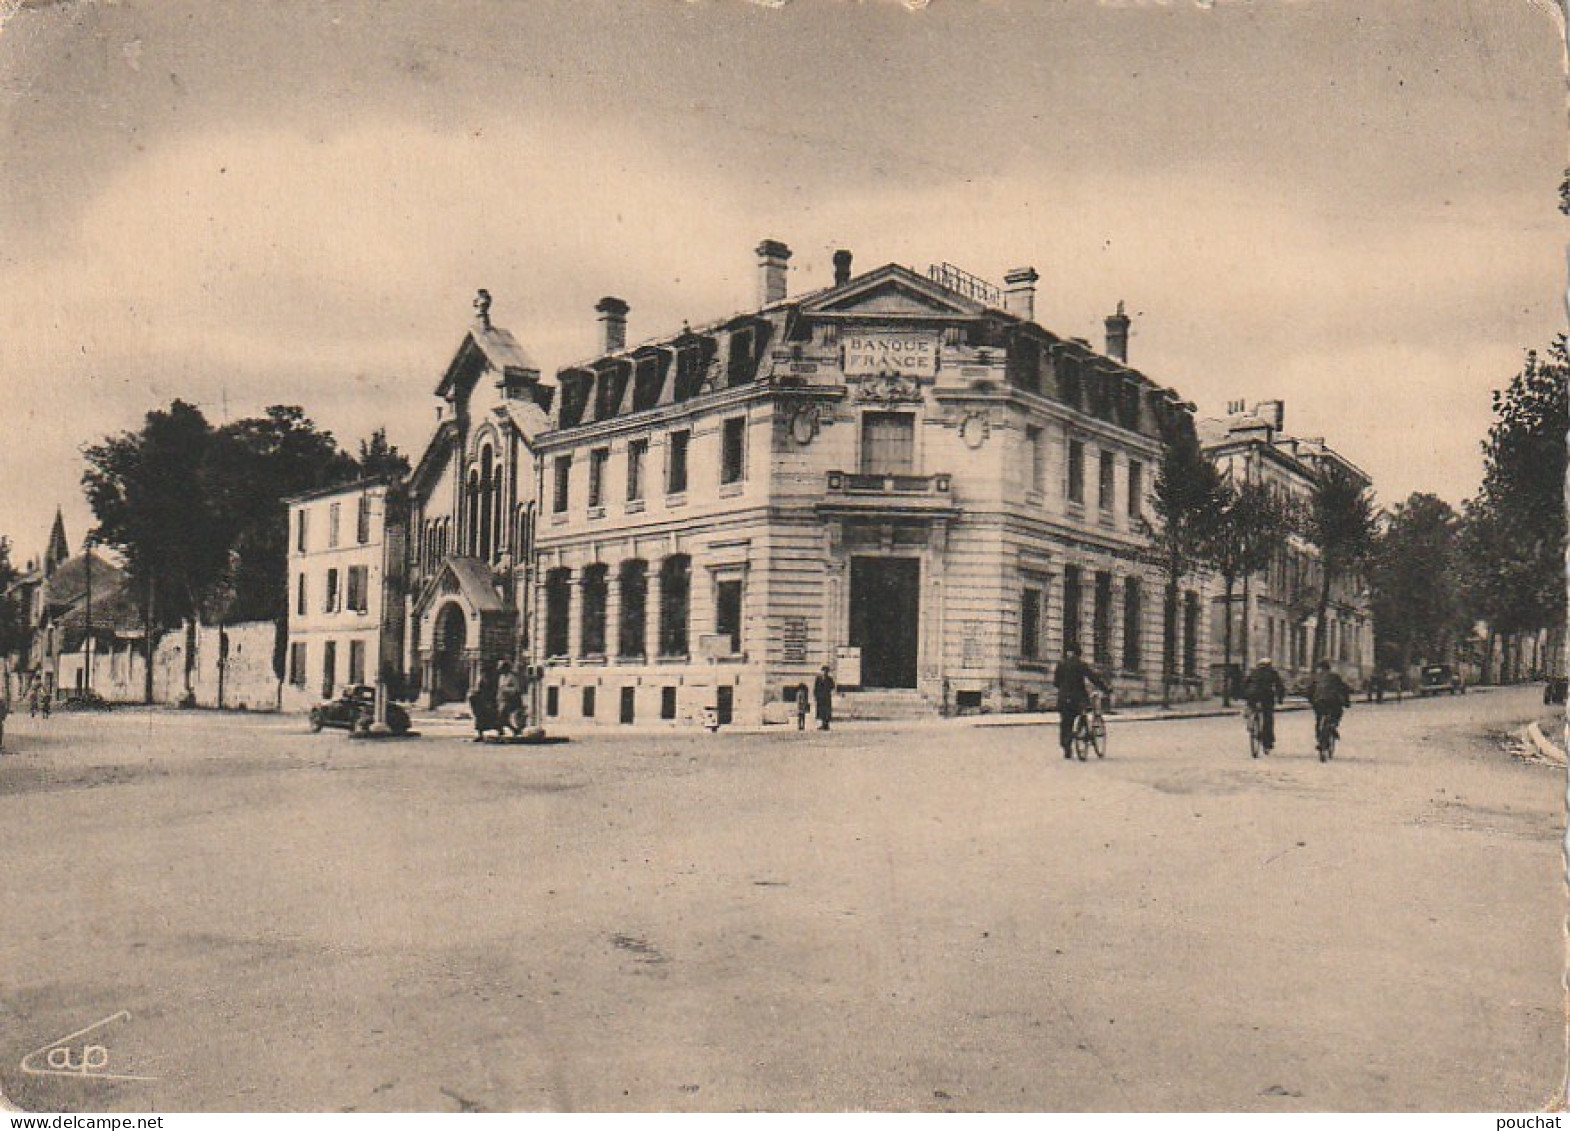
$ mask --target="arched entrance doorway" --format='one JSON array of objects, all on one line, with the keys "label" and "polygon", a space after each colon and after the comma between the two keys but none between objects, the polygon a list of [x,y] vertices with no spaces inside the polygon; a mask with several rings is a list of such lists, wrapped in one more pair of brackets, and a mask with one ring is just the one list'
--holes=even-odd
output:
[{"label": "arched entrance doorway", "polygon": [[433,634],[433,690],[438,701],[461,701],[467,692],[469,679],[468,667],[465,656],[467,629],[467,620],[462,608],[457,602],[450,601],[441,608],[435,620]]}]

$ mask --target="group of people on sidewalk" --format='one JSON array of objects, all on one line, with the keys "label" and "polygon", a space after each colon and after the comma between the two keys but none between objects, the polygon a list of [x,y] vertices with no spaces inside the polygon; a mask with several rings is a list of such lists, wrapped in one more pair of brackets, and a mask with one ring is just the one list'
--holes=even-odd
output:
[{"label": "group of people on sidewalk", "polygon": [[523,705],[521,685],[510,663],[486,661],[481,667],[479,677],[468,698],[476,735],[474,742],[483,742],[488,731],[495,731],[499,739],[509,728],[515,738],[521,735],[527,720]]}]

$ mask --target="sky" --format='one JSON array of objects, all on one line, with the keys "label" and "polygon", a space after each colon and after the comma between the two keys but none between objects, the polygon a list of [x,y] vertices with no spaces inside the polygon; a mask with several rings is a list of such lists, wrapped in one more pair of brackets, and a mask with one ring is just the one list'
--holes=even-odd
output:
[{"label": "sky", "polygon": [[790,288],[801,293],[831,281],[834,249],[853,250],[856,270],[947,261],[995,282],[1016,265],[1038,269],[1037,320],[1057,334],[1102,341],[1102,319],[1122,299],[1133,317],[1130,364],[1217,415],[1230,400],[1285,399],[1287,431],[1326,440],[1370,473],[1385,505],[1423,489],[1458,503],[1477,489],[1492,393],[1565,327],[1566,254],[1557,188],[1566,165],[1564,37],[1547,0],[935,0],[924,5],[885,0],[448,0],[276,0],[78,0],[12,6],[0,32],[0,529],[21,561],[42,552],[57,505],[77,546],[92,521],[81,491],[82,448],[181,397],[219,423],[294,403],[351,449],[377,426],[416,458],[435,424],[434,388],[467,329],[477,288],[547,374],[594,353],[600,296],[627,300],[633,342],[755,306],[757,242],[777,238],[792,247]]}]

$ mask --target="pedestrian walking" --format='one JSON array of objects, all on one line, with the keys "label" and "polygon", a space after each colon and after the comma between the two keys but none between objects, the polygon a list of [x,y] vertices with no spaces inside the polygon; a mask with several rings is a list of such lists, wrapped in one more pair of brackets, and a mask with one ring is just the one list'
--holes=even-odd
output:
[{"label": "pedestrian walking", "polygon": [[1054,669],[1054,683],[1058,693],[1058,709],[1060,717],[1059,739],[1064,758],[1073,758],[1073,736],[1075,721],[1090,703],[1090,684],[1105,692],[1109,690],[1107,683],[1088,665],[1081,658],[1079,647],[1071,644],[1065,648],[1064,657]]},{"label": "pedestrian walking", "polygon": [[10,709],[8,694],[7,690],[3,683],[0,683],[0,752],[3,752],[4,744],[4,725]]},{"label": "pedestrian walking", "polygon": [[498,681],[494,661],[482,662],[478,679],[468,698],[476,734],[474,742],[482,742],[487,731],[495,729],[500,735],[500,728],[496,722]]},{"label": "pedestrian walking", "polygon": [[520,736],[523,728],[523,711],[520,684],[509,662],[503,661],[499,667],[497,690],[497,728],[499,733],[503,726],[510,728],[514,737]]},{"label": "pedestrian walking", "polygon": [[809,691],[805,682],[797,685],[793,696],[799,731],[804,730],[806,721],[809,711]]},{"label": "pedestrian walking", "polygon": [[1274,713],[1277,705],[1284,703],[1285,686],[1270,657],[1262,657],[1244,681],[1243,690],[1246,704],[1260,717],[1260,744],[1267,755],[1273,748],[1275,740]]},{"label": "pedestrian walking", "polygon": [[833,695],[837,684],[831,674],[829,666],[824,664],[813,683],[813,693],[819,730],[829,731],[833,716]]}]

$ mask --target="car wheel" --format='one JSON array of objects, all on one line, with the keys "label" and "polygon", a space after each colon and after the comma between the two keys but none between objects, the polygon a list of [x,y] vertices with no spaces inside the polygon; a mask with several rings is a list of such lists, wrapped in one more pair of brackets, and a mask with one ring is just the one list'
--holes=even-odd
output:
[{"label": "car wheel", "polygon": [[309,714],[308,720],[310,729],[313,734],[321,731],[323,727],[323,719],[320,711],[316,709],[312,709]]}]

